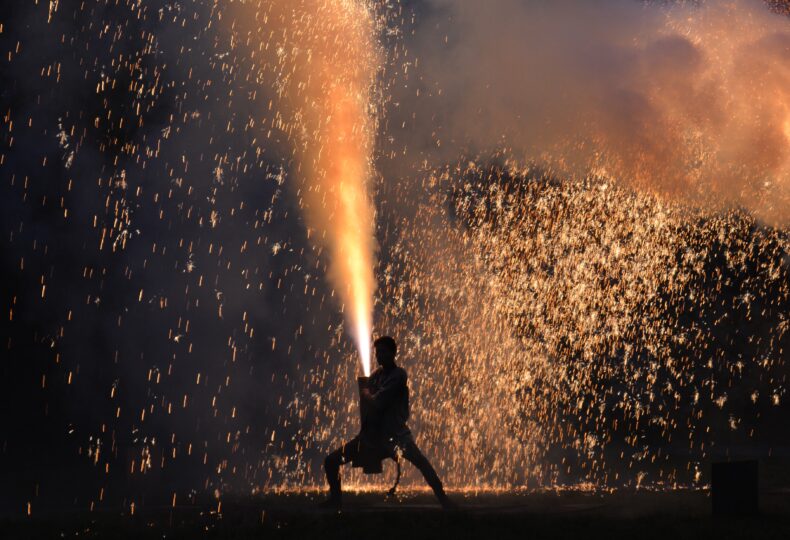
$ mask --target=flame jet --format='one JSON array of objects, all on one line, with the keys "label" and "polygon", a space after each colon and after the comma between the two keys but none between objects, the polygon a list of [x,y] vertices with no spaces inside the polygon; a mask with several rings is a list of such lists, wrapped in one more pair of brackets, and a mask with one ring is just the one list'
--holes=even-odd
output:
[{"label": "flame jet", "polygon": [[373,102],[378,70],[381,63],[379,48],[375,36],[375,17],[371,6],[359,0],[279,0],[260,4],[254,18],[260,26],[258,32],[268,38],[262,48],[274,66],[275,83],[283,115],[278,118],[282,130],[289,135],[293,144],[300,186],[298,193],[311,240],[329,253],[329,280],[339,294],[347,321],[359,350],[364,374],[370,374],[370,341],[372,322],[372,300],[375,288],[374,267],[374,210],[369,194],[369,181],[372,174],[371,157],[377,122]]}]

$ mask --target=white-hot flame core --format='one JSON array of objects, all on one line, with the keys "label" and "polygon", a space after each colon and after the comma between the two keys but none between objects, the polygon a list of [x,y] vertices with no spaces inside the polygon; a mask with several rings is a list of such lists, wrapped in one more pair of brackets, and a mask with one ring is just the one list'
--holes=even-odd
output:
[{"label": "white-hot flame core", "polygon": [[367,321],[360,319],[356,328],[357,335],[356,340],[358,348],[360,352],[360,357],[363,370],[365,377],[370,376],[371,370],[371,338],[370,340],[371,330]]}]

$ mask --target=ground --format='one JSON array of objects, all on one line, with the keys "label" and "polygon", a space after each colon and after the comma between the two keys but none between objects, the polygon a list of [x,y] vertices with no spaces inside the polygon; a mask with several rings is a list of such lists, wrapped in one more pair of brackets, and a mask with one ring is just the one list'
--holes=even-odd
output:
[{"label": "ground", "polygon": [[613,539],[620,538],[657,539],[752,538],[757,539],[790,538],[790,493],[777,492],[760,495],[761,515],[751,517],[711,516],[709,493],[702,491],[673,491],[667,492],[631,491],[610,493],[452,494],[462,507],[459,511],[443,512],[427,493],[406,493],[389,502],[380,494],[347,494],[343,511],[339,513],[318,509],[321,494],[274,494],[223,500],[218,514],[216,502],[171,508],[138,508],[132,516],[129,512],[57,513],[44,516],[23,516],[0,520],[0,537],[5,539],[54,538],[186,539],[203,538],[229,539],[310,538],[342,539],[365,538],[376,540],[395,537],[410,540],[422,538],[484,539],[507,538],[551,539],[556,538]]}]

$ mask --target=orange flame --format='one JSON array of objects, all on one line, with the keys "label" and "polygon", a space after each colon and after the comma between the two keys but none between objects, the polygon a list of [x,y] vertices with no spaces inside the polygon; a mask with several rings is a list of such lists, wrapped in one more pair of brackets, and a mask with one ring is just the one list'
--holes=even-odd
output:
[{"label": "orange flame", "polygon": [[271,49],[277,56],[278,72],[277,91],[291,111],[292,121],[288,125],[294,139],[302,184],[305,188],[301,202],[308,228],[318,233],[310,236],[321,247],[327,249],[329,258],[329,279],[339,294],[348,325],[360,351],[362,366],[366,375],[370,373],[370,339],[372,327],[372,308],[375,286],[374,271],[374,211],[368,191],[372,171],[371,160],[376,123],[371,102],[381,61],[375,35],[375,20],[370,6],[362,0],[280,0],[266,6],[265,21],[272,15],[273,28],[277,28],[278,44]]},{"label": "orange flame", "polygon": [[328,224],[333,261],[330,276],[341,288],[340,293],[345,305],[350,305],[347,315],[355,340],[360,352],[363,370],[366,376],[370,374],[370,339],[372,323],[372,297],[375,286],[373,271],[373,209],[367,193],[367,181],[370,175],[368,154],[371,144],[369,121],[366,114],[366,102],[360,93],[338,84],[331,91],[328,99],[329,117],[326,123],[325,143],[328,147],[323,184],[327,186],[333,209]]}]

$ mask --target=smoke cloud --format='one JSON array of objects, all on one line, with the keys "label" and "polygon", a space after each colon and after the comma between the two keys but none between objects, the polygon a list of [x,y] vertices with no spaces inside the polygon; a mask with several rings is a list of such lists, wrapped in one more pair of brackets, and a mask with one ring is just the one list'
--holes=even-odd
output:
[{"label": "smoke cloud", "polygon": [[407,131],[416,127],[430,148],[428,156],[447,161],[464,152],[505,151],[516,160],[546,164],[565,174],[600,174],[616,178],[636,187],[697,204],[745,207],[766,223],[787,225],[790,216],[790,21],[757,1],[744,0],[666,6],[628,1],[588,2],[526,2],[515,0],[487,2],[432,0],[429,17],[416,29],[413,47],[419,85],[409,85],[399,101],[409,100],[404,113],[418,111],[412,121],[389,123]]}]

